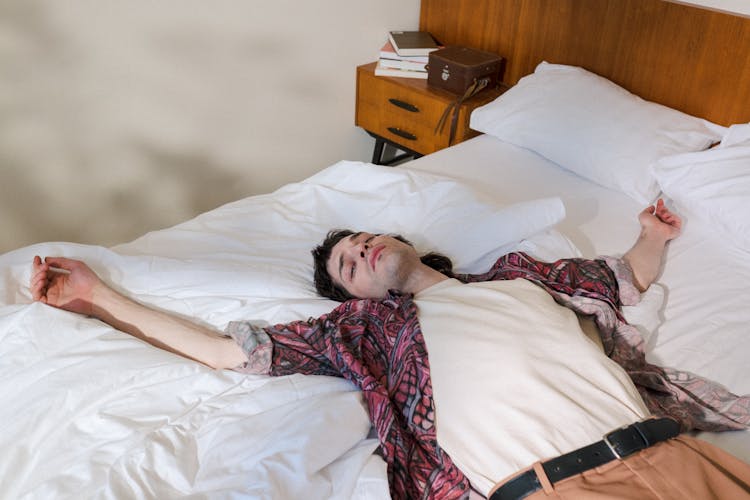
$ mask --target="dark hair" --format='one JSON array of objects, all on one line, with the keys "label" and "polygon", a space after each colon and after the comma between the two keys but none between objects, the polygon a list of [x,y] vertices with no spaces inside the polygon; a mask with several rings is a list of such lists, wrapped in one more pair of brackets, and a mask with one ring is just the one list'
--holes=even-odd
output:
[{"label": "dark hair", "polygon": [[[337,229],[329,231],[322,243],[314,248],[311,252],[314,260],[314,285],[317,291],[321,296],[341,302],[355,298],[342,287],[336,284],[328,272],[327,264],[334,246],[344,238],[356,234],[352,231],[347,229]],[[419,258],[422,263],[448,276],[453,278],[452,261],[446,256],[435,252],[431,252]],[[409,245],[413,246],[410,242],[400,235],[391,235],[392,237]]]},{"label": "dark hair", "polygon": [[312,252],[314,263],[314,283],[316,290],[321,296],[342,302],[354,298],[343,288],[335,284],[327,269],[327,263],[331,255],[332,249],[340,240],[355,233],[350,230],[330,230],[322,243],[314,248]]}]

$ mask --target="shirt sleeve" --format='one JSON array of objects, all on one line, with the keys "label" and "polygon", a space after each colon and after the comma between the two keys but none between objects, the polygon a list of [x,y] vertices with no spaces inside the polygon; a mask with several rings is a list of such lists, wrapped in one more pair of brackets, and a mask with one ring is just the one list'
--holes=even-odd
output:
[{"label": "shirt sleeve", "polygon": [[579,258],[563,259],[552,262],[539,261],[522,252],[513,252],[499,258],[493,267],[487,273],[479,275],[460,275],[456,277],[465,282],[488,281],[501,279],[508,280],[523,278],[539,284],[552,291],[572,296],[583,296],[606,301],[617,311],[620,305],[618,282],[613,271],[603,259],[592,260]]},{"label": "shirt sleeve", "polygon": [[271,363],[273,347],[270,337],[265,330],[249,321],[234,321],[229,323],[226,329],[226,333],[239,345],[247,357],[247,361],[233,369],[236,371],[251,374],[269,374]]},{"label": "shirt sleeve", "polygon": [[243,373],[279,376],[293,374],[341,376],[340,372],[331,360],[336,358],[336,346],[333,340],[337,337],[338,325],[325,316],[320,318],[262,327],[250,321],[231,321],[225,331],[241,348],[247,357],[247,361],[232,369]]},{"label": "shirt sleeve", "polygon": [[623,306],[632,306],[638,304],[641,298],[641,293],[635,285],[634,281],[634,277],[632,269],[627,262],[620,258],[609,256],[602,256],[601,259],[605,261],[607,265],[613,272],[619,289],[620,301]]}]

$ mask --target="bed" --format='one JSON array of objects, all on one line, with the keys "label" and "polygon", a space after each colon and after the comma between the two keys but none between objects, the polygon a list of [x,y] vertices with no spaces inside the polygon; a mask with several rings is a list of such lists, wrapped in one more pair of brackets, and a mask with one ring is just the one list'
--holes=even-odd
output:
[{"label": "bed", "polygon": [[[289,376],[276,378],[217,371],[152,347],[94,320],[31,302],[27,285],[33,255],[62,255],[86,260],[110,284],[149,306],[161,308],[223,330],[229,321],[249,318],[270,324],[317,316],[335,307],[334,302],[315,296],[309,250],[334,226],[407,235],[420,251],[438,250],[454,258],[458,270],[481,271],[497,255],[517,248],[543,258],[623,254],[638,236],[637,213],[658,195],[685,218],[683,234],[668,247],[666,263],[656,285],[626,315],[642,331],[649,361],[690,371],[718,382],[734,394],[750,394],[750,226],[744,216],[750,204],[750,85],[733,85],[737,98],[727,102],[720,85],[704,98],[687,97],[684,103],[659,98],[659,87],[621,79],[594,63],[544,54],[544,45],[529,43],[532,54],[511,58],[506,79],[515,86],[496,107],[472,116],[472,127],[486,133],[461,144],[394,168],[344,161],[275,192],[239,200],[167,229],[110,248],[49,241],[0,255],[0,498],[279,498],[383,499],[389,497],[385,464],[378,453],[361,395],[344,380],[322,376]],[[615,125],[596,108],[575,117],[579,125],[571,128],[571,109],[527,101],[537,85],[547,85],[545,78],[595,79],[597,91],[646,115],[618,113],[618,127],[609,131],[624,140],[601,147],[603,130]],[[739,26],[741,37],[750,37],[750,20],[662,2],[643,2],[648,15],[684,15]],[[442,19],[451,12],[442,2],[423,1],[421,25],[453,43],[468,43],[478,34],[452,33]],[[700,435],[750,463],[750,430]],[[636,94],[710,120],[710,123],[652,105],[597,79],[581,65],[632,90],[650,89]],[[472,44],[501,51],[507,34]],[[538,12],[539,2],[511,2],[518,12]],[[748,61],[748,43],[733,46],[735,62]],[[560,11],[576,11],[568,2],[557,2]],[[619,161],[639,169],[624,174]],[[636,147],[623,139],[635,130]],[[737,64],[746,83],[748,64]],[[713,103],[708,113],[692,107]],[[532,65],[516,66],[514,61],[534,60]],[[463,12],[467,6],[458,1],[454,8]],[[567,85],[553,80],[557,92]]]}]

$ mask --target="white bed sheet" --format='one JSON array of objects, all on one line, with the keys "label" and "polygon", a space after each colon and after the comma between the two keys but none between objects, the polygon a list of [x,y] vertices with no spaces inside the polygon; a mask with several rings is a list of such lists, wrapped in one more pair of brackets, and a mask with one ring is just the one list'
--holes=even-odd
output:
[{"label": "white bed sheet", "polygon": [[[689,371],[719,382],[736,394],[750,394],[750,270],[750,251],[728,244],[715,229],[697,220],[685,219],[682,235],[668,246],[663,274],[657,280],[666,297],[657,312],[659,321],[654,331],[642,330],[647,339],[647,358],[652,362]],[[644,208],[622,193],[599,186],[557,166],[531,151],[516,147],[489,136],[483,135],[410,163],[401,167],[450,175],[476,190],[506,202],[543,197],[558,196],[566,207],[566,218],[556,226],[588,257],[606,254],[621,255],[632,245],[639,233],[638,212]],[[720,433],[701,433],[700,437],[717,444],[750,463],[750,431]]]},{"label": "white bed sheet", "polygon": [[[216,371],[138,341],[92,319],[84,318],[39,304],[4,306],[0,311],[0,393],[2,397],[0,443],[0,498],[104,498],[109,499],[150,498],[383,498],[387,493],[382,460],[372,456],[378,442],[366,438],[371,425],[359,394],[348,382],[332,378],[295,376],[279,378],[246,376],[230,371]],[[63,253],[126,272],[133,267],[119,256],[103,249],[38,245],[23,254],[23,261],[32,253]],[[165,298],[164,306],[175,301],[173,310],[190,310],[191,299]],[[155,283],[165,278],[151,262],[142,262],[155,273]],[[211,298],[197,298],[197,309],[210,304]],[[170,293],[163,287],[157,293]]]},{"label": "white bed sheet", "polygon": [[[405,233],[421,228],[414,240],[423,250],[454,246],[453,227],[470,230],[473,221],[496,225],[495,242],[506,246],[552,226],[565,215],[558,199],[540,200],[503,210],[454,181],[420,172],[343,161],[302,182],[286,186],[276,192],[231,203],[175,227],[153,233],[112,249],[66,243],[44,243],[0,255],[0,448],[0,498],[189,498],[348,499],[388,498],[384,461],[373,453],[378,443],[368,436],[371,427],[360,393],[346,381],[325,377],[261,377],[214,370],[153,347],[93,320],[31,302],[27,285],[33,255],[60,255],[83,259],[110,284],[142,302],[192,318],[222,330],[230,320],[251,319],[275,324],[329,312],[337,303],[317,297],[312,286],[311,248],[333,227]],[[574,251],[559,234],[547,231],[521,244],[543,253]],[[459,262],[469,266],[492,248],[468,248],[452,247]]]},{"label": "white bed sheet", "polygon": [[[361,397],[348,382],[326,377],[253,377],[225,371],[218,372],[154,348],[93,320],[30,302],[27,287],[32,255],[64,255],[85,259],[107,281],[142,302],[181,314],[221,329],[231,320],[250,318],[271,323],[316,316],[330,310],[336,303],[315,296],[311,283],[310,249],[330,227],[347,227],[378,232],[400,232],[411,237],[420,250],[443,250],[468,270],[481,264],[483,255],[519,247],[546,258],[581,254],[591,256],[624,252],[638,235],[637,213],[641,208],[624,195],[596,186],[528,152],[483,136],[394,169],[344,161],[301,183],[289,185],[272,194],[240,200],[181,224],[111,249],[64,243],[45,243],[0,255],[0,447],[0,498],[160,498],[180,496],[195,498],[388,498],[384,461],[372,453],[376,447]],[[750,256],[737,249],[726,249],[709,229],[687,220],[684,235],[670,245],[666,270],[660,280],[667,301],[657,312],[662,322],[649,334],[650,359],[720,381],[735,393],[750,393],[748,316],[746,284],[750,275]],[[750,432],[707,435],[710,439],[750,462]],[[469,245],[462,237],[489,226],[489,248],[477,237]],[[554,224],[576,244],[547,229]]]}]

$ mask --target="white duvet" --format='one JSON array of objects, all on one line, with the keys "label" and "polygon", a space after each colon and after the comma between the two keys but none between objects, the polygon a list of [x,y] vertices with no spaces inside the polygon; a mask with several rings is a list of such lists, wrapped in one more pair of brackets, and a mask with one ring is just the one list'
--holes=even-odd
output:
[{"label": "white duvet", "polygon": [[517,246],[545,258],[577,254],[571,243],[550,228],[565,216],[561,201],[553,197],[503,208],[446,178],[430,174],[343,161],[300,183],[288,185],[275,193],[248,198],[217,209],[175,227],[152,233],[113,249],[65,243],[44,243],[0,255],[0,470],[0,498],[266,498],[271,499],[388,498],[384,461],[373,453],[378,443],[368,437],[370,424],[359,393],[349,383],[335,378],[297,376],[270,378],[214,370],[152,347],[97,321],[31,302],[27,287],[32,256],[62,255],[83,259],[108,282],[141,302],[181,314],[222,330],[230,320],[251,318],[263,322],[284,322],[324,314],[337,304],[317,297],[313,289],[310,250],[331,228],[348,227],[376,232],[400,232],[410,238],[421,251],[438,250],[452,256],[460,270],[480,271],[499,254]]}]

